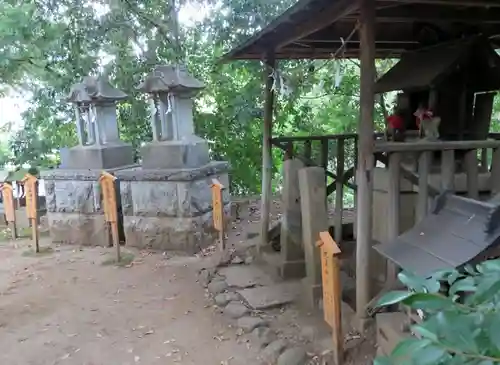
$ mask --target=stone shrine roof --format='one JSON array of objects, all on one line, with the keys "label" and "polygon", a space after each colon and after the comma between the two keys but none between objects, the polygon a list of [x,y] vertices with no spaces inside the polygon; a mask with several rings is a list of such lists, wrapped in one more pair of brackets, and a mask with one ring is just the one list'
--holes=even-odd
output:
[{"label": "stone shrine roof", "polygon": [[106,101],[108,102],[124,100],[128,97],[124,92],[112,86],[107,78],[102,76],[97,78],[92,76],[87,76],[79,83],[73,85],[67,97],[67,101],[75,103],[89,103],[102,101]]},{"label": "stone shrine roof", "polygon": [[156,66],[154,69],[138,87],[139,90],[149,93],[154,93],[176,91],[196,91],[204,88],[205,86],[203,83],[192,76],[188,73],[186,68],[182,66],[166,65],[162,65],[160,66]]}]

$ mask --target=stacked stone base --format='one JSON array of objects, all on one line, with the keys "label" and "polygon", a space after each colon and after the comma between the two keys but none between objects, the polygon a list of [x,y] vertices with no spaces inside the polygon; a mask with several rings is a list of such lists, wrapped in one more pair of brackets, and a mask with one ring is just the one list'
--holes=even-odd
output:
[{"label": "stacked stone base", "polygon": [[[66,169],[55,169],[42,172],[42,176],[45,182],[47,217],[50,235],[53,242],[58,243],[86,246],[108,246],[110,241],[104,217],[99,184],[98,180],[103,170],[95,169],[78,170]],[[114,173],[120,169],[107,169],[109,173]]]},{"label": "stacked stone base", "polygon": [[74,213],[57,213],[53,212],[47,214],[47,218],[48,222],[51,239],[55,243],[69,244],[87,246],[105,246],[109,245],[109,234],[105,222],[103,214],[90,215]]},{"label": "stacked stone base", "polygon": [[[227,170],[229,165],[225,162],[212,162],[199,168],[185,169],[149,169],[137,168],[119,171],[116,175],[120,180],[120,189],[125,237],[127,246],[145,249],[193,254],[213,244],[218,234],[213,228],[211,179],[218,179],[225,187],[229,185]],[[230,199],[228,191],[224,191],[223,198],[226,218],[230,213]]]},{"label": "stacked stone base", "polygon": [[208,213],[200,217],[154,217],[128,216],[124,217],[124,228],[126,240],[128,246],[158,250],[178,251],[193,254],[210,245],[217,236],[211,225],[212,214]]}]

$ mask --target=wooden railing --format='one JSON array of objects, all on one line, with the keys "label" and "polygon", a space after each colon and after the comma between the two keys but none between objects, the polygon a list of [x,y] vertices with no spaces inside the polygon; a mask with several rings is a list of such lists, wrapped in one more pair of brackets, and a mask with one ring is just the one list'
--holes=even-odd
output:
[{"label": "wooden railing", "polygon": [[[457,156],[466,178],[466,195],[473,199],[479,199],[480,190],[479,185],[479,175],[482,168],[491,172],[489,179],[490,193],[494,195],[500,192],[500,140],[484,140],[482,141],[442,141],[436,142],[422,141],[410,143],[380,142],[376,143],[374,151],[378,159],[386,163],[389,177],[387,189],[388,193],[387,230],[387,240],[396,239],[400,233],[400,186],[401,178],[405,178],[418,187],[417,208],[417,221],[422,219],[429,213],[429,200],[443,191],[454,191],[455,174],[457,165]],[[429,183],[429,178],[431,174],[431,163],[435,152],[441,152],[441,164],[440,168],[441,184],[437,187]],[[415,172],[402,166],[403,156],[409,153],[417,155],[418,161]],[[395,280],[395,271],[388,270],[388,281]],[[488,150],[491,150],[491,164],[485,163]]]},{"label": "wooden railing", "polygon": [[308,136],[282,137],[278,137],[271,140],[272,145],[281,149],[284,153],[284,159],[296,158],[300,160],[307,166],[319,166],[324,168],[327,179],[327,197],[335,192],[334,234],[336,242],[341,242],[343,232],[342,228],[344,212],[344,196],[345,188],[352,190],[354,197],[356,192],[355,175],[357,162],[358,138],[357,134],[342,134],[338,135]]}]

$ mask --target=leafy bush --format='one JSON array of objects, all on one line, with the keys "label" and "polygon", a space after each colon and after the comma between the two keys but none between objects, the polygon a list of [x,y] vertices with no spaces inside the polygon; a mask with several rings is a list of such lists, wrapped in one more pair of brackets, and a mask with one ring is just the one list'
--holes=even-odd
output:
[{"label": "leafy bush", "polygon": [[373,365],[453,365],[457,364],[478,365],[487,365],[500,364],[500,260],[489,260],[474,267],[468,266],[461,272],[454,270],[436,273],[431,279],[418,278],[407,273],[400,273],[399,280],[408,287],[409,291],[394,291],[383,296],[378,303],[379,307],[398,303],[415,310],[420,310],[425,314],[422,322],[411,327],[411,331],[415,336],[403,341],[396,346],[390,357],[377,358]]}]

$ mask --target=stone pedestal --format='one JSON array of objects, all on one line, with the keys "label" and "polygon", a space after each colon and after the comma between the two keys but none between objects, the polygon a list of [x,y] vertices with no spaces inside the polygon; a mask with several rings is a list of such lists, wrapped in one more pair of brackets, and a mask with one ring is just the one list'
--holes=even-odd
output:
[{"label": "stone pedestal", "polygon": [[[147,248],[164,251],[180,251],[188,253],[195,253],[213,243],[217,235],[213,227],[211,185],[214,178],[218,179],[224,186],[229,187],[228,174],[229,166],[227,162],[211,162],[197,168],[171,169],[148,169],[140,167],[117,171],[115,175],[119,180],[124,223],[124,228],[127,245],[139,248]],[[226,218],[230,216],[230,199],[228,189],[223,194]]]},{"label": "stone pedestal", "polygon": [[106,170],[128,165],[133,161],[133,149],[131,145],[123,142],[116,142],[112,144],[107,144],[106,146],[96,145],[84,146],[80,145],[69,149],[66,153],[65,165],[74,169],[97,169]]},{"label": "stone pedestal", "polygon": [[[107,246],[109,242],[109,235],[106,229],[101,200],[101,195],[98,180],[103,170],[91,169],[83,170],[58,169],[45,171],[41,173],[45,183],[47,218],[52,242],[88,246]],[[106,169],[112,174],[119,169]]]}]

